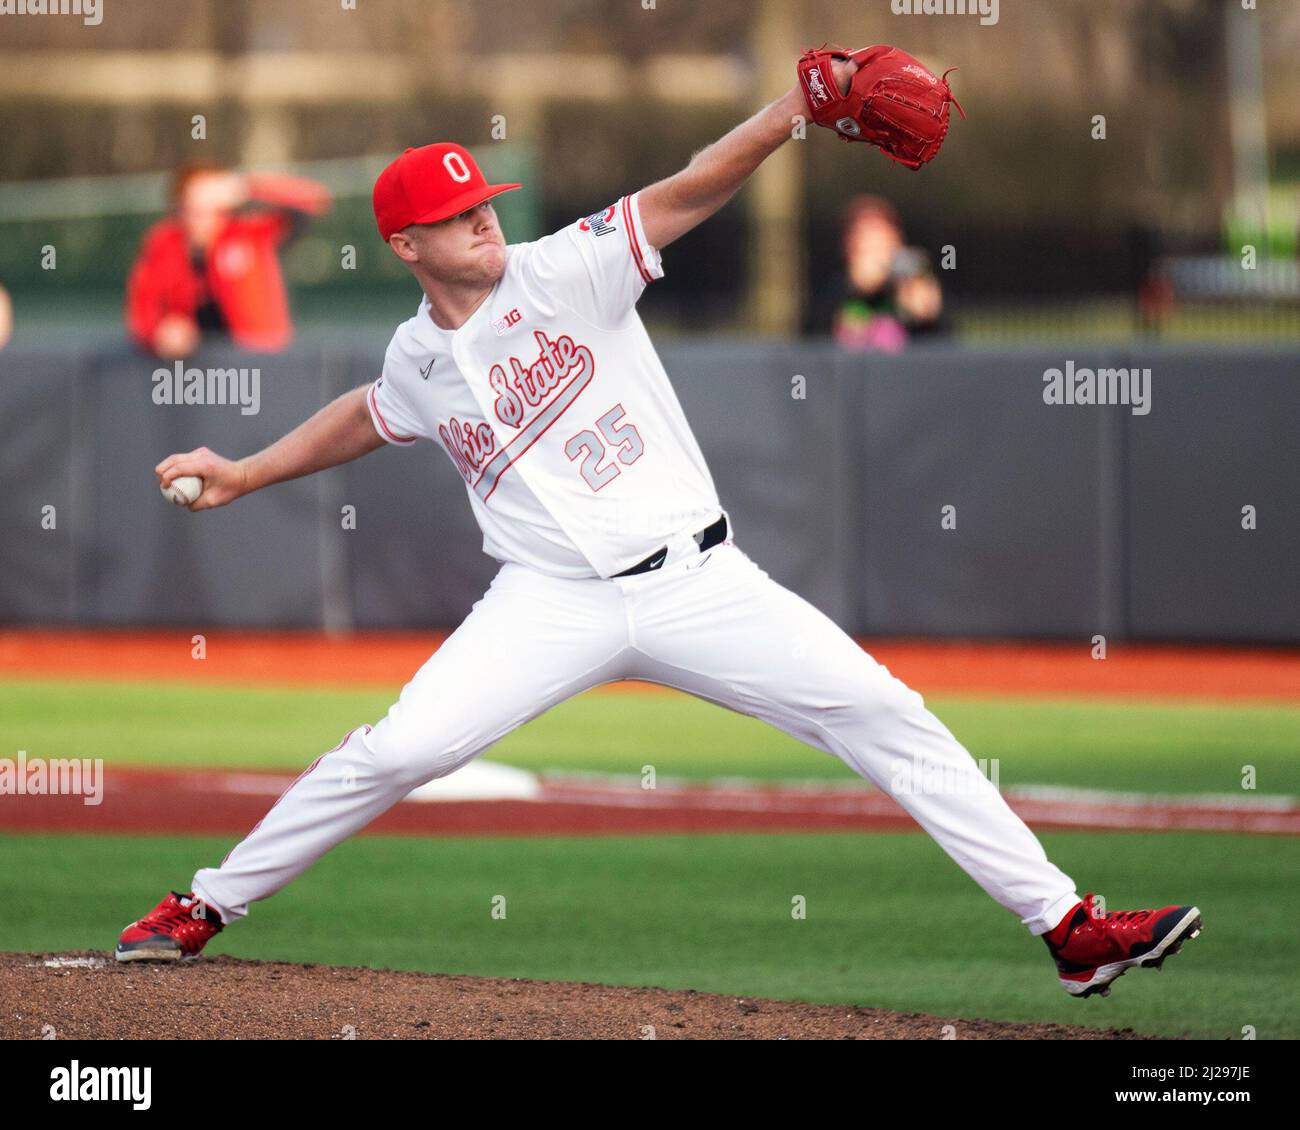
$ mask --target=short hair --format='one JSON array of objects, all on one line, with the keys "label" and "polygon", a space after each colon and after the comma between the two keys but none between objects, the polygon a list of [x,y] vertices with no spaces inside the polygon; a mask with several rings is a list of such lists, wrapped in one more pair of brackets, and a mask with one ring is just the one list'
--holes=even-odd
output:
[{"label": "short hair", "polygon": [[900,215],[894,205],[883,197],[871,195],[861,195],[850,199],[844,207],[842,214],[842,237],[846,238],[857,224],[868,219],[879,219],[885,221],[901,233],[903,227]]},{"label": "short hair", "polygon": [[183,197],[184,192],[189,183],[198,176],[226,172],[225,166],[209,160],[186,160],[176,167],[171,176],[169,191],[170,206],[174,210],[178,208]]}]

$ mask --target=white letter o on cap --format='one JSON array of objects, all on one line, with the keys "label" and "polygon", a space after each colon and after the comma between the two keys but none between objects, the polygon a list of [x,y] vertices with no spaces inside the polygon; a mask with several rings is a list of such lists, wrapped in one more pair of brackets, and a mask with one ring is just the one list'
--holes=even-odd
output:
[{"label": "white letter o on cap", "polygon": [[443,164],[451,178],[458,183],[463,183],[471,179],[471,174],[459,153],[450,151],[443,156]]}]

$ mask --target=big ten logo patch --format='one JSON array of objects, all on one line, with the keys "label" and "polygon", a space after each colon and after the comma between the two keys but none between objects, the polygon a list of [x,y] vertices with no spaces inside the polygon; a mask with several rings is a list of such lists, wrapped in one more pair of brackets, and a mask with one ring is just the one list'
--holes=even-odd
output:
[{"label": "big ten logo patch", "polygon": [[579,224],[579,229],[598,237],[616,229],[612,221],[616,212],[617,204],[610,206],[602,212],[595,213],[583,219]]},{"label": "big ten logo patch", "polygon": [[511,328],[520,322],[522,317],[518,309],[515,308],[500,317],[493,319],[491,324],[497,336],[502,336]]}]

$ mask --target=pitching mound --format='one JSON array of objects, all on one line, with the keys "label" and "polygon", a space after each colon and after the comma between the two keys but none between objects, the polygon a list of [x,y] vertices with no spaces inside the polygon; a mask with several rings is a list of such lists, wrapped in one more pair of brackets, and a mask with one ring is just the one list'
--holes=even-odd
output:
[{"label": "pitching mound", "polygon": [[1143,1039],[1133,1031],[948,1018],[843,1005],[823,1005],[730,997],[692,991],[488,978],[240,960],[223,956],[180,965],[120,965],[102,952],[0,955],[0,1038],[7,1039],[462,1039],[466,1038],[743,1039]]}]

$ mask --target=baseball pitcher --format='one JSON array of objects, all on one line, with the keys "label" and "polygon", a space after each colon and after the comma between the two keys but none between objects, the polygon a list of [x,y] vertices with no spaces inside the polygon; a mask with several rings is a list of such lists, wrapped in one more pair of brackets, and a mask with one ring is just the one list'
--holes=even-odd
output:
[{"label": "baseball pitcher", "polygon": [[411,679],[382,720],[356,728],[310,765],[221,864],[195,874],[190,892],[174,892],[120,936],[118,961],[193,959],[208,940],[423,783],[452,773],[527,721],[586,689],[625,678],[661,683],[759,719],[840,760],[887,792],[901,761],[954,786],[944,792],[895,791],[896,799],[980,887],[1046,942],[1064,988],[1076,997],[1102,992],[1131,966],[1158,965],[1201,927],[1196,906],[1105,913],[1056,866],[966,751],[921,700],[812,605],[777,583],[745,553],[636,306],[646,287],[664,277],[663,251],[719,210],[808,116],[847,141],[867,142],[913,170],[935,157],[947,131],[951,93],[945,81],[902,51],[880,46],[849,53],[835,48],[804,53],[793,88],[695,156],[684,169],[532,243],[507,244],[490,201],[520,184],[489,184],[468,151],[450,141],[408,149],[380,174],[372,196],[379,234],[422,287],[423,300],[393,336],[377,379],[340,397],[265,450],[234,461],[205,448],[166,457],[155,469],[164,488],[181,475],[203,479],[194,512],[225,505],[254,491],[355,459],[384,446],[434,442],[452,459],[498,572],[468,616]]}]

